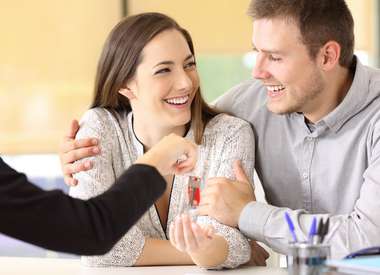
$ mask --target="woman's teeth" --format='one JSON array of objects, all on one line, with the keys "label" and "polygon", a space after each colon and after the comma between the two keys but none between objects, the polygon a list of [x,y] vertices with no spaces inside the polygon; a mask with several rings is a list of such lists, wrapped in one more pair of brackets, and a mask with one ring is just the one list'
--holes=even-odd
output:
[{"label": "woman's teeth", "polygon": [[181,105],[187,103],[187,102],[189,98],[189,96],[182,96],[184,97],[180,97],[163,100],[166,102],[170,104]]}]

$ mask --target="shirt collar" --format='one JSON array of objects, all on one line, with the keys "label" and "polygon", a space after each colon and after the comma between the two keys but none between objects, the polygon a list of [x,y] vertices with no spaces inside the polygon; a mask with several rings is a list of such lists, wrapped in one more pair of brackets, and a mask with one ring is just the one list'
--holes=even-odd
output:
[{"label": "shirt collar", "polygon": [[365,103],[369,92],[369,83],[370,79],[365,66],[361,64],[359,60],[355,57],[356,67],[353,81],[349,90],[341,103],[331,112],[322,119],[327,126],[336,132],[342,127],[344,123],[357,113],[362,107]]}]

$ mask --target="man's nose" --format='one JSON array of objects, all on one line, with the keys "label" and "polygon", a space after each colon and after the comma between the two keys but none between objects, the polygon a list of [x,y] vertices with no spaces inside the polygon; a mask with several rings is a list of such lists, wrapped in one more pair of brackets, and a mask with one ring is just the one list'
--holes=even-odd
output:
[{"label": "man's nose", "polygon": [[259,54],[257,54],[257,56],[255,64],[252,70],[252,77],[256,79],[266,79],[270,77],[272,75],[267,71],[266,66],[266,60]]}]

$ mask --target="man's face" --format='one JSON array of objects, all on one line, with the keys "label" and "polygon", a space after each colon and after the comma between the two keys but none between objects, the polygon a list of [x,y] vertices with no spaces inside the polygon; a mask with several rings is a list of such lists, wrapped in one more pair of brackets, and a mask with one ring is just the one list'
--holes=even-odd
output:
[{"label": "man's face", "polygon": [[323,91],[325,86],[320,69],[315,61],[310,57],[306,47],[301,40],[301,35],[298,26],[291,20],[280,18],[264,19],[255,20],[253,24],[253,34],[252,41],[254,49],[257,53],[256,63],[252,72],[253,77],[262,81],[267,88],[267,95],[268,99],[267,106],[270,111],[279,114],[283,114],[295,112],[302,112],[306,116],[315,112],[323,101]]}]

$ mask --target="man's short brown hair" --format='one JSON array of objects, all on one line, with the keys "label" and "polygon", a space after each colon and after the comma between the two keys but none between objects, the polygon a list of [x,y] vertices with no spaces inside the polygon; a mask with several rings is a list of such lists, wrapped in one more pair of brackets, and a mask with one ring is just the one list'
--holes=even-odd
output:
[{"label": "man's short brown hair", "polygon": [[351,12],[344,0],[251,0],[248,10],[248,15],[252,16],[254,20],[266,18],[270,19],[283,17],[294,21],[299,27],[303,42],[306,46],[311,57],[315,58],[320,48],[329,41],[336,41],[341,46],[341,53],[339,63],[341,66],[348,67],[351,65],[353,59],[354,43],[354,24]]}]

